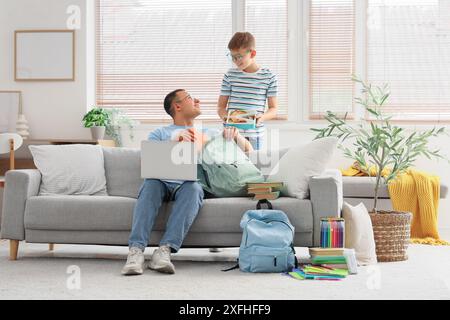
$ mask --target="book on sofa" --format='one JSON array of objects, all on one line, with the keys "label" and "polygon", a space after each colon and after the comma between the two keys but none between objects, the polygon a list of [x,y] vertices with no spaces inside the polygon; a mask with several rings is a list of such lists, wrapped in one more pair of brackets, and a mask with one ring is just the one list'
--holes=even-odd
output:
[{"label": "book on sofa", "polygon": [[258,183],[248,183],[247,186],[247,190],[249,195],[253,195],[253,200],[260,200],[264,199],[271,200],[277,199],[280,195],[280,191],[279,189],[283,186],[283,182],[262,182]]}]

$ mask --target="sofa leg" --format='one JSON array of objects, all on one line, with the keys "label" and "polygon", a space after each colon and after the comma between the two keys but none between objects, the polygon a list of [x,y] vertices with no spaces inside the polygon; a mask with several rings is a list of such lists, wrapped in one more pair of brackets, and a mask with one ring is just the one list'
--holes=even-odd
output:
[{"label": "sofa leg", "polygon": [[49,251],[53,251],[54,249],[54,244],[53,243],[49,243]]},{"label": "sofa leg", "polygon": [[10,260],[17,260],[18,250],[19,244],[19,240],[9,240],[10,246]]}]

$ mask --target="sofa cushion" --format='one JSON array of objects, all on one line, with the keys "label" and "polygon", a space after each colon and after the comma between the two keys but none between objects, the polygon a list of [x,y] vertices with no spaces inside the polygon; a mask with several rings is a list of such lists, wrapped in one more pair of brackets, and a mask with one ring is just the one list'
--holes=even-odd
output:
[{"label": "sofa cushion", "polygon": [[132,198],[108,196],[36,196],[28,199],[26,203],[24,222],[25,229],[64,230],[126,230],[131,226],[133,210],[136,200]]},{"label": "sofa cushion", "polygon": [[249,153],[249,158],[253,164],[257,167],[266,178],[271,173],[273,169],[278,163],[281,158],[285,155],[289,148],[280,148],[282,149],[266,150],[256,150]]},{"label": "sofa cushion", "polygon": [[[344,198],[372,198],[374,195],[374,189],[376,181],[376,177],[356,177],[342,176],[343,188],[343,194]],[[385,185],[382,180],[378,192],[378,197],[381,198],[390,199],[387,185]],[[448,193],[448,186],[441,182],[440,191],[440,198],[446,198]]]},{"label": "sofa cushion", "polygon": [[[25,214],[25,228],[43,230],[131,230],[133,211],[135,199],[125,197],[105,196],[38,196],[27,199]],[[255,208],[256,203],[251,198],[219,198],[205,199],[202,207],[191,229],[192,232],[241,232],[239,224],[243,213],[247,210]],[[300,200],[293,198],[280,198],[272,201],[274,208],[285,211],[291,222],[295,227],[297,232],[312,232],[313,222],[311,201],[307,200]],[[154,231],[164,231],[173,202],[162,204],[160,213],[155,222]]]},{"label": "sofa cushion", "polygon": [[123,148],[114,148],[104,147],[103,149],[107,191],[109,195],[114,196],[137,198],[139,189],[144,180],[141,177],[141,169],[140,149]]},{"label": "sofa cushion", "polygon": [[106,183],[104,165],[104,158],[101,146],[96,145],[74,144],[67,145],[30,145],[29,148],[32,154],[34,163],[42,176],[40,191],[40,195],[107,195],[106,190]]},{"label": "sofa cushion", "polygon": [[284,196],[293,197],[300,199],[305,199],[309,197],[309,181],[312,176],[319,175],[324,172],[327,166],[330,161],[338,143],[338,139],[334,137],[327,137],[315,140],[305,145],[301,145],[290,148],[280,160],[278,164],[270,174],[267,180],[276,182],[280,181],[284,183],[280,193]]},{"label": "sofa cushion", "polygon": [[365,265],[377,263],[376,248],[376,244],[374,238],[373,228],[370,216],[367,209],[363,203],[360,203],[356,206],[352,206],[346,202],[343,203],[342,215],[345,220],[345,248],[354,248],[358,264]]}]

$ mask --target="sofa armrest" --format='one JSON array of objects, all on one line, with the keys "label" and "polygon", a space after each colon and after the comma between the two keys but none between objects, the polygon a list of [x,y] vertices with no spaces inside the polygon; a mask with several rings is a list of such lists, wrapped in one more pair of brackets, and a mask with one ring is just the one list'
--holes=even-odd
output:
[{"label": "sofa armrest", "polygon": [[24,227],[24,213],[27,199],[38,194],[41,180],[41,175],[39,171],[35,169],[27,170],[13,170],[7,171],[5,178],[5,185],[1,224],[1,238],[5,239],[24,240],[25,236]]},{"label": "sofa armrest", "polygon": [[340,171],[335,169],[330,169],[318,176],[312,176],[309,182],[310,196],[313,213],[313,234],[314,238],[313,240],[314,246],[320,246],[320,221],[321,217],[335,216],[337,217],[341,216],[341,211],[343,202],[342,181],[342,176]]}]

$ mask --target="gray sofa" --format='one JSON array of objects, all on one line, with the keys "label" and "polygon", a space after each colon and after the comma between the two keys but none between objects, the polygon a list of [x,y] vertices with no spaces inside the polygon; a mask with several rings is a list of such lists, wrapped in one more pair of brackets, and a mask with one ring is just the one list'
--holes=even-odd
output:
[{"label": "gray sofa", "polygon": [[[140,176],[140,150],[123,148],[103,148],[108,196],[74,196],[70,195],[50,196],[38,196],[41,178],[39,170],[15,170],[7,172],[1,226],[1,238],[10,240],[10,259],[17,259],[18,246],[20,239],[32,243],[38,243],[118,245],[127,245],[129,233],[131,228],[133,209],[142,180]],[[282,210],[288,215],[291,222],[295,227],[295,246],[317,246],[319,241],[320,218],[324,216],[340,216],[342,204],[342,178],[339,170],[328,170],[321,175],[310,178],[310,199],[300,200],[295,198],[281,197],[271,202],[275,208]],[[217,198],[205,199],[202,207],[183,244],[184,247],[220,247],[239,246],[241,239],[240,219],[245,211],[255,208],[256,202],[250,198]],[[148,245],[157,245],[164,231],[172,203],[164,203],[156,222]],[[284,155],[285,149],[280,151],[280,156]]]}]

